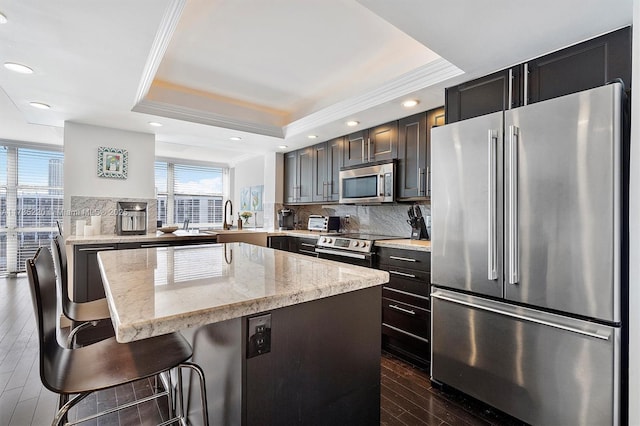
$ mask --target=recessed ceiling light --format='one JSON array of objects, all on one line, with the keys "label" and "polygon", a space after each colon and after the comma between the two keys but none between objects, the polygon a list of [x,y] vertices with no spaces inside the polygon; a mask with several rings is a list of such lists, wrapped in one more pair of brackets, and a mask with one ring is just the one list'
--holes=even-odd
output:
[{"label": "recessed ceiling light", "polygon": [[285,149],[289,147],[286,145],[279,145],[280,146],[277,148],[281,149]]},{"label": "recessed ceiling light", "polygon": [[238,141],[242,140],[242,138],[237,136],[232,136],[234,137],[230,137],[229,139],[234,141]]},{"label": "recessed ceiling light", "polygon": [[308,138],[311,139],[315,139],[319,136],[315,135],[308,135]]},{"label": "recessed ceiling light", "polygon": [[157,122],[150,122],[148,123],[150,126],[157,127],[162,127],[163,125],[161,123]]},{"label": "recessed ceiling light", "polygon": [[407,108],[416,107],[414,106],[418,105],[419,101],[414,99],[410,99],[412,100],[407,100],[402,103],[403,107]]},{"label": "recessed ceiling light", "polygon": [[4,67],[12,71],[24,74],[31,74],[33,73],[33,69],[25,65],[20,64],[11,62],[4,62]]},{"label": "recessed ceiling light", "polygon": [[7,18],[6,17],[3,13],[0,13],[0,24],[4,24],[8,22]]},{"label": "recessed ceiling light", "polygon": [[360,123],[357,121],[351,120],[353,121],[350,121],[346,122],[346,125],[351,127],[356,126]]},{"label": "recessed ceiling light", "polygon": [[38,109],[42,109],[47,110],[45,109],[50,109],[50,105],[39,102],[30,102],[29,104],[33,107]]}]

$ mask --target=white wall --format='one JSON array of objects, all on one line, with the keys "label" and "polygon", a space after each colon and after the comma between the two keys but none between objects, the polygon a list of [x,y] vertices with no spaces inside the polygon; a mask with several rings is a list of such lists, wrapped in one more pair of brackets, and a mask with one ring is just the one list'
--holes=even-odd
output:
[{"label": "white wall", "polygon": [[[234,217],[233,224],[237,224],[238,213],[242,211],[251,209],[241,209],[241,198],[240,194],[242,189],[254,186],[264,185],[265,160],[263,156],[259,156],[242,162],[237,164],[233,170],[233,188],[232,197]],[[257,219],[257,225],[262,226],[264,218],[263,212],[258,212]],[[248,221],[252,226],[254,223],[254,216]]]},{"label": "white wall", "polygon": [[640,425],[640,364],[640,220],[640,167],[640,97],[636,95],[640,94],[640,49],[636,46],[640,46],[640,0],[634,0],[633,17],[633,69],[632,78],[634,95],[632,96],[631,161],[630,192],[630,230],[629,295],[630,314],[629,323],[630,338],[629,351],[630,366],[629,373],[629,425]]},{"label": "white wall", "polygon": [[[155,135],[114,129],[70,122],[66,122],[64,130],[64,203],[65,211],[70,211],[70,201],[72,196],[115,198],[125,199],[129,198],[150,199],[155,199],[154,165],[155,157]],[[98,177],[97,172],[98,147],[120,148],[128,150],[128,179],[121,179]],[[65,229],[69,229],[69,216],[65,220]]]}]

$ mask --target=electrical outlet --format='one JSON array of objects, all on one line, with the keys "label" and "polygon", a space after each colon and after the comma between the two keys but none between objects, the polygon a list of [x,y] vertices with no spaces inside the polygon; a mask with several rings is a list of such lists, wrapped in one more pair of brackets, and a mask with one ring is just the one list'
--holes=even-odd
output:
[{"label": "electrical outlet", "polygon": [[248,318],[247,325],[248,329],[247,338],[247,358],[250,358],[270,352],[271,348],[271,314],[267,314],[254,317]]}]

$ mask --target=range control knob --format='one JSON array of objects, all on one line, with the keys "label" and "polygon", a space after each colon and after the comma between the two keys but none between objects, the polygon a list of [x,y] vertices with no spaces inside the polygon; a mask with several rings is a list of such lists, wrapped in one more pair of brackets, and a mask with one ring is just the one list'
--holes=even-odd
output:
[{"label": "range control knob", "polygon": [[330,239],[329,237],[327,240],[328,243],[331,243],[332,241],[331,237]]},{"label": "range control knob", "polygon": [[360,243],[361,242],[355,241],[354,243],[354,247],[359,247]]},{"label": "range control knob", "polygon": [[362,244],[363,245],[361,246],[366,248],[368,245],[368,243],[367,242],[363,242]]},{"label": "range control knob", "polygon": [[322,238],[322,242],[325,243],[327,242],[327,238]]}]

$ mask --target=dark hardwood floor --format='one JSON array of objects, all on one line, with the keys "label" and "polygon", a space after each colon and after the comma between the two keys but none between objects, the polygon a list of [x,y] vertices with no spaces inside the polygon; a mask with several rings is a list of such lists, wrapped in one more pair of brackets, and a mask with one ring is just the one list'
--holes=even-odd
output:
[{"label": "dark hardwood floor", "polygon": [[[0,278],[0,426],[38,426],[50,424],[56,409],[57,396],[43,387],[39,379],[38,347],[32,306],[26,275],[15,278]],[[447,392],[433,387],[427,372],[412,366],[389,354],[384,353],[381,362],[381,425],[515,425],[519,422],[476,401],[454,392]],[[69,414],[72,420],[134,398],[147,395],[153,385],[153,381],[146,380],[115,389],[98,393],[85,399]],[[162,402],[149,402],[84,424],[91,425],[147,425],[156,424],[166,418],[166,406]]]}]

